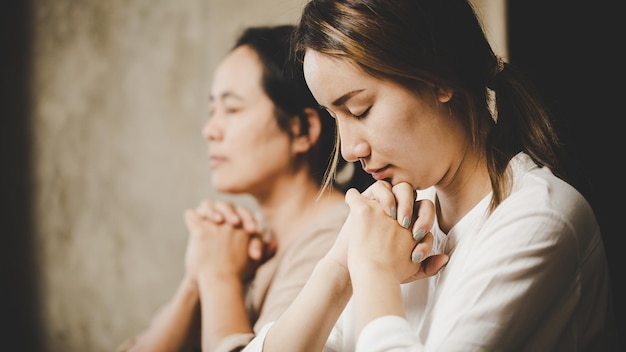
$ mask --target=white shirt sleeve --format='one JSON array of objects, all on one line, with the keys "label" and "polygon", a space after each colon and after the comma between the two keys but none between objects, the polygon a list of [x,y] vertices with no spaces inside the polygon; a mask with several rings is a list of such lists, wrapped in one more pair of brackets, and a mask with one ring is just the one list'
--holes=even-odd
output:
[{"label": "white shirt sleeve", "polygon": [[[416,352],[425,350],[420,345],[414,330],[409,324],[407,320],[398,316],[383,316],[372,321],[364,327],[357,344],[356,351],[363,352],[392,351],[407,351]],[[381,336],[389,336],[390,334],[398,338],[390,339],[381,338]]]},{"label": "white shirt sleeve", "polygon": [[265,324],[252,340],[248,343],[244,349],[242,349],[242,352],[262,352],[263,350],[264,341],[269,330],[274,323],[275,322],[270,322]]}]

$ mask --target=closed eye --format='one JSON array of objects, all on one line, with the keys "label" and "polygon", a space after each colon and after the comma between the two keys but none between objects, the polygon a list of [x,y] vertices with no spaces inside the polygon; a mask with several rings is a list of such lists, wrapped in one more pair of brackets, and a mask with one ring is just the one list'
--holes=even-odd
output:
[{"label": "closed eye", "polygon": [[226,113],[230,115],[230,114],[234,114],[238,113],[241,109],[242,108],[234,107],[227,107],[225,110]]},{"label": "closed eye", "polygon": [[357,114],[352,114],[353,117],[357,119],[362,119],[366,118],[371,109],[371,107],[368,108],[360,114],[356,115]]}]

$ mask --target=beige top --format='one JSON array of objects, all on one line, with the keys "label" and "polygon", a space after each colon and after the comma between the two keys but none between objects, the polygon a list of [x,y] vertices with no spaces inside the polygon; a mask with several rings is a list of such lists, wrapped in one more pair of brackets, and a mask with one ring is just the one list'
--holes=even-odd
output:
[{"label": "beige top", "polygon": [[[254,332],[258,333],[264,324],[276,320],[295,298],[306,282],[318,260],[326,254],[333,244],[348,214],[348,206],[342,202],[319,214],[318,219],[313,219],[306,231],[296,236],[290,244],[276,256],[269,260],[258,269],[254,279],[250,284],[246,293],[246,304]],[[216,352],[236,351],[245,346],[254,336],[253,334],[235,334],[224,339]]]}]

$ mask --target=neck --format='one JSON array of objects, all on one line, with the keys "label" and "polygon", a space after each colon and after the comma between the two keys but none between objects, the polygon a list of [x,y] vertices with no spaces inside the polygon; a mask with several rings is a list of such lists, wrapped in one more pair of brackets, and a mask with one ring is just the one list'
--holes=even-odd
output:
[{"label": "neck", "polygon": [[297,180],[278,184],[264,197],[255,197],[258,203],[266,226],[271,230],[274,239],[278,245],[278,252],[282,248],[286,248],[293,238],[295,236],[305,228],[324,210],[333,205],[344,201],[344,195],[340,192],[336,190],[330,190],[319,196],[320,186],[313,180],[306,177]]},{"label": "neck", "polygon": [[457,168],[444,184],[439,184],[435,187],[437,191],[437,212],[438,222],[441,230],[447,233],[458,222],[477,204],[491,191],[491,185],[485,158],[475,153],[466,153]]}]

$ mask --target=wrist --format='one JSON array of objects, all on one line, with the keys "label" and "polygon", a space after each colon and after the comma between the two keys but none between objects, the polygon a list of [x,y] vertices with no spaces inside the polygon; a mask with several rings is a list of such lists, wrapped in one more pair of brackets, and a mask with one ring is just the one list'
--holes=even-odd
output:
[{"label": "wrist", "polygon": [[320,275],[324,276],[330,286],[339,294],[352,295],[352,284],[350,274],[347,268],[334,260],[324,257],[316,264],[312,275]]},{"label": "wrist", "polygon": [[200,275],[196,281],[198,290],[203,297],[206,294],[217,294],[218,291],[229,292],[232,294],[243,294],[245,285],[244,284],[237,275],[221,273],[220,274],[214,273],[215,274]]},{"label": "wrist", "polygon": [[198,284],[196,280],[187,276],[185,276],[179,285],[178,290],[179,294],[190,297],[199,297],[199,289]]}]

